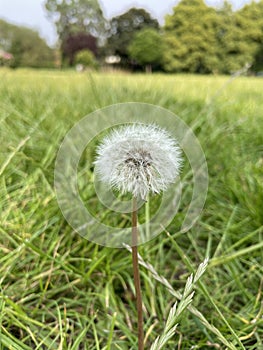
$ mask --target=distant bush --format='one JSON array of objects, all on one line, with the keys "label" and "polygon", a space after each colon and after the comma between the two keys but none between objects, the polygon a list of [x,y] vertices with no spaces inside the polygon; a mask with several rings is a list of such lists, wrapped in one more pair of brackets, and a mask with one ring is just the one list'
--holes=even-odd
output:
[{"label": "distant bush", "polygon": [[85,49],[78,52],[75,56],[74,63],[83,67],[84,68],[98,69],[98,63],[93,53],[89,50]]}]

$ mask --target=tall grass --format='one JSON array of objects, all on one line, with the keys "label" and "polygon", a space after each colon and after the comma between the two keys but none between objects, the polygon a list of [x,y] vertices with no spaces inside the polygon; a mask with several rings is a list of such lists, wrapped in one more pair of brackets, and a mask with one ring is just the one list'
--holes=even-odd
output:
[{"label": "tall grass", "polygon": [[[74,72],[55,72],[22,70],[18,71],[0,70],[0,128],[1,142],[0,165],[0,194],[1,198],[0,227],[0,350],[13,349],[81,349],[93,350],[106,349],[136,349],[136,311],[134,307],[134,289],[131,277],[131,257],[128,251],[98,246],[83,239],[65,222],[58,207],[53,186],[54,161],[63,136],[75,122],[96,109],[115,103],[133,101],[152,103],[171,110],[192,127],[204,150],[209,168],[209,192],[203,213],[197,224],[187,233],[181,233],[178,229],[184,213],[183,207],[167,231],[140,248],[143,257],[170,287],[159,281],[149,267],[142,269],[141,276],[144,292],[143,296],[147,349],[163,331],[170,309],[180,295],[187,278],[207,256],[211,257],[208,269],[198,286],[192,308],[181,317],[176,336],[170,339],[164,349],[241,349],[263,349],[262,287],[263,226],[263,135],[263,82],[260,78],[240,77],[230,82],[228,77],[178,75],[78,74]],[[186,204],[190,194],[186,192],[182,199]]]}]

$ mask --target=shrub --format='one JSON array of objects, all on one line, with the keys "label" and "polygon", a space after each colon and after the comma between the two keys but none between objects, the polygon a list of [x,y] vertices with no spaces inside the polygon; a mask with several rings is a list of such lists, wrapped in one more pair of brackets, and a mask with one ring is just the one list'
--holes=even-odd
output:
[{"label": "shrub", "polygon": [[98,68],[98,64],[94,55],[90,50],[85,49],[80,51],[75,55],[75,59],[74,62],[76,65],[80,65],[83,66],[84,69],[87,68],[97,69]]}]

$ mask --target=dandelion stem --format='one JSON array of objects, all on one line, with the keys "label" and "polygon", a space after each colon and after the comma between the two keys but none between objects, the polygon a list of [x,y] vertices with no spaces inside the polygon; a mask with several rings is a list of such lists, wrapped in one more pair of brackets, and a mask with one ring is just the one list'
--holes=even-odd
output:
[{"label": "dandelion stem", "polygon": [[137,202],[135,197],[133,197],[132,223],[132,256],[133,268],[134,280],[136,295],[136,300],[138,320],[138,350],[143,350],[144,348],[144,343],[143,322],[142,299],[140,281],[139,269],[138,258],[138,252],[137,245],[138,241],[137,218]]}]

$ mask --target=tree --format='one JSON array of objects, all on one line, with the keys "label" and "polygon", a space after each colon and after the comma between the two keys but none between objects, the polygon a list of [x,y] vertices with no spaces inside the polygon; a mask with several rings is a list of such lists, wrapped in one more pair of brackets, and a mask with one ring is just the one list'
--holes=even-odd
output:
[{"label": "tree", "polygon": [[215,29],[217,21],[217,16],[215,10],[206,6],[202,0],[183,0],[173,9],[173,14],[166,17],[164,29],[165,29],[165,38],[166,48],[164,58],[164,66],[166,70],[171,72],[182,71],[196,73],[210,73],[217,69],[219,64],[217,55],[216,46]]},{"label": "tree", "polygon": [[147,28],[135,34],[133,40],[128,48],[129,53],[131,58],[135,59],[138,63],[146,67],[146,72],[151,73],[152,71],[152,65],[157,64],[161,64],[162,59],[163,55],[163,42],[162,38],[158,32],[155,29]]},{"label": "tree", "polygon": [[62,46],[62,50],[65,58],[66,57],[67,57],[70,65],[73,65],[75,56],[78,52],[83,50],[86,49],[90,51],[96,56],[97,54],[97,40],[94,36],[87,34],[83,33],[79,33],[74,35],[70,35],[65,41]]},{"label": "tree", "polygon": [[248,63],[252,63],[252,69],[259,70],[263,68],[263,60],[262,56],[263,46],[263,2],[262,0],[258,2],[254,2],[254,1],[247,5],[237,12],[237,25],[242,29],[243,33],[243,41],[246,46],[248,53]]},{"label": "tree", "polygon": [[139,31],[146,28],[151,28],[158,29],[159,25],[157,20],[151,17],[149,13],[143,9],[132,8],[127,12],[119,16],[113,18],[110,22],[110,27],[109,36],[106,49],[109,54],[119,55],[125,63],[129,62],[129,53],[128,48],[132,41],[135,34]]},{"label": "tree", "polygon": [[99,4],[97,0],[45,0],[45,8],[47,12],[50,19],[55,23],[57,32],[60,40],[62,43],[71,35],[78,33],[83,33],[90,34],[96,37],[98,37],[104,34],[106,22]]},{"label": "tree", "polygon": [[182,71],[198,73],[232,73],[237,71],[248,65],[252,64],[254,68],[261,66],[259,62],[262,56],[263,36],[263,1],[255,2],[245,6],[237,12],[233,12],[231,7],[226,0],[220,9],[216,9],[206,6],[202,0],[182,0],[174,9],[174,13],[170,16],[166,16],[165,29],[165,40],[167,47],[164,58],[164,66],[167,71]]},{"label": "tree", "polygon": [[253,69],[257,72],[262,72],[263,70],[263,46],[262,44],[256,53],[254,62],[253,67]]},{"label": "tree", "polygon": [[45,0],[45,7],[49,17],[55,23],[60,42],[60,44],[62,51],[62,61],[70,64],[71,66],[73,64],[75,53],[83,49],[88,49],[92,51],[96,54],[97,52],[97,45],[93,39],[95,37],[99,39],[99,40],[106,36],[106,31],[107,23],[104,17],[101,9],[98,0]]},{"label": "tree", "polygon": [[2,20],[0,20],[0,48],[12,54],[14,58],[10,64],[14,67],[32,67],[36,68],[45,67],[54,67],[54,54],[52,49],[48,46],[44,40],[40,38],[38,32],[25,27],[16,26]]},{"label": "tree", "polygon": [[263,25],[262,18],[263,20],[262,2],[257,4],[252,2],[252,3],[242,8],[241,10],[234,12],[226,6],[217,12],[219,21],[218,22],[217,32],[218,48],[218,56],[221,63],[220,72],[225,73],[232,73],[241,69],[247,65],[251,65],[255,63],[256,59],[256,55],[263,39]]}]

